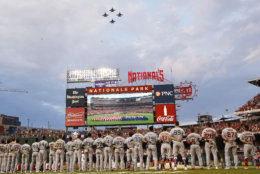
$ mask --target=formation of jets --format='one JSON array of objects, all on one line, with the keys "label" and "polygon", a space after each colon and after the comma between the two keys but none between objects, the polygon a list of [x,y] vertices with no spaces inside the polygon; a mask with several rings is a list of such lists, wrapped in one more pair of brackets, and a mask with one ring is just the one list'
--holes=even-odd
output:
[{"label": "formation of jets", "polygon": [[[105,12],[102,16],[104,17],[108,17],[110,15]],[[112,13],[116,11],[114,8],[111,8],[109,11]],[[123,14],[119,12],[120,13],[116,14],[116,16],[121,17],[123,16]],[[116,22],[112,17],[112,20],[109,22],[112,24]]]}]

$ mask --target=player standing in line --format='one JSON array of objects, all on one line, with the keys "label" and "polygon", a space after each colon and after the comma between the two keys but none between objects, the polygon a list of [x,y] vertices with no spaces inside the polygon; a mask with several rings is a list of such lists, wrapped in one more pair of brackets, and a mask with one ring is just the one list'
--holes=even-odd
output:
[{"label": "player standing in line", "polygon": [[134,171],[138,170],[137,169],[137,159],[139,155],[140,163],[140,170],[143,171],[143,146],[142,146],[144,138],[142,134],[141,133],[141,129],[139,128],[137,128],[137,132],[132,136],[133,140],[134,148]]},{"label": "player standing in line", "polygon": [[82,145],[82,141],[80,140],[81,136],[80,134],[79,134],[76,140],[73,141],[74,154],[73,157],[73,165],[72,172],[76,171],[75,170],[76,164],[76,160],[78,163],[79,171],[81,171],[82,163],[81,164],[82,151],[81,153]]},{"label": "player standing in line", "polygon": [[96,147],[96,171],[102,171],[103,169],[103,152],[104,144],[104,140],[105,139],[101,138],[101,133],[98,133],[98,138],[94,141],[93,145]]},{"label": "player standing in line", "polygon": [[73,146],[72,137],[69,137],[69,141],[67,143],[65,147],[67,151],[66,154],[66,162],[67,172],[72,172],[73,164],[73,152],[74,154],[73,150]]},{"label": "player standing in line", "polygon": [[26,139],[25,142],[26,143],[21,146],[22,159],[21,168],[21,172],[25,172],[26,174],[28,165],[29,157],[29,153],[31,149],[30,145],[28,143],[28,139]]},{"label": "player standing in line", "polygon": [[107,169],[107,160],[108,162],[108,168],[110,172],[112,168],[112,160],[113,150],[112,148],[113,138],[110,134],[110,131],[106,131],[106,137],[104,139],[105,144],[104,153],[104,169]]},{"label": "player standing in line", "polygon": [[165,167],[166,155],[169,161],[170,169],[171,170],[172,170],[171,155],[172,154],[171,147],[170,142],[171,144],[171,140],[169,132],[167,131],[167,127],[163,127],[163,133],[162,131],[159,135],[159,141],[162,143],[161,148],[162,162],[161,166],[162,170],[165,170]]},{"label": "player standing in line", "polygon": [[43,136],[41,141],[39,143],[39,150],[40,148],[39,155],[39,161],[38,166],[39,164],[38,169],[42,168],[41,167],[42,164],[43,166],[43,172],[47,171],[46,170],[47,154],[47,150],[46,150],[48,147],[48,143],[45,139],[47,138],[44,136]]},{"label": "player standing in line", "polygon": [[255,161],[256,167],[257,170],[259,167],[259,160],[256,153],[256,147],[254,145],[254,141],[256,141],[255,137],[253,133],[249,131],[249,126],[247,125],[244,126],[244,131],[241,135],[240,137],[240,141],[244,143],[244,154],[245,164],[245,168],[243,169],[248,169],[248,155],[250,152],[253,157]]},{"label": "player standing in line", "polygon": [[179,151],[181,155],[184,163],[184,169],[187,170],[186,157],[185,153],[184,152],[185,148],[184,147],[183,138],[185,137],[185,133],[183,129],[179,127],[179,123],[180,122],[176,121],[175,126],[175,128],[171,129],[170,134],[171,137],[170,137],[173,141],[174,144],[173,145],[174,160],[174,164],[175,164],[174,170],[177,170],[177,161],[178,163],[177,159],[178,153]]},{"label": "player standing in line", "polygon": [[190,128],[191,133],[187,136],[187,142],[192,145],[190,145],[191,160],[192,166],[192,170],[196,169],[195,168],[195,156],[197,155],[199,162],[200,169],[203,169],[203,167],[201,153],[200,144],[201,138],[199,134],[195,133],[195,128],[193,127]]},{"label": "player standing in line", "polygon": [[49,156],[49,170],[52,171],[50,170],[55,170],[55,160],[56,162],[55,158],[56,154],[55,156],[55,150],[54,145],[55,147],[55,141],[54,137],[52,137],[51,142],[49,144],[50,149]]},{"label": "player standing in line", "polygon": [[86,139],[84,139],[83,143],[84,153],[86,161],[83,166],[83,171],[86,171],[86,164],[88,158],[89,161],[89,171],[93,171],[93,152],[94,154],[93,145],[94,141],[92,137],[92,134],[90,133],[89,132]]},{"label": "player standing in line", "polygon": [[118,170],[118,160],[120,156],[120,167],[122,171],[124,168],[124,148],[125,140],[122,136],[121,138],[121,132],[119,131],[118,130],[117,137],[114,138],[113,142],[113,146],[115,149],[115,153],[114,151],[115,157],[115,162],[116,170]]},{"label": "player standing in line", "polygon": [[11,147],[12,156],[11,167],[11,172],[17,172],[17,168],[19,160],[20,153],[21,149],[21,145],[19,143],[19,139],[17,139],[13,145]]},{"label": "player standing in line", "polygon": [[129,132],[129,136],[126,140],[125,143],[127,146],[126,157],[127,155],[127,165],[126,165],[128,170],[130,170],[131,166],[131,160],[133,164],[134,158],[134,152],[133,154],[134,150],[134,146],[133,141],[132,135],[133,137],[133,132]]},{"label": "player standing in line", "polygon": [[4,145],[5,147],[4,141],[5,143],[4,139],[1,140],[0,149],[0,173],[2,170],[1,171],[2,165],[4,161],[4,152],[5,154],[4,149]]},{"label": "player standing in line", "polygon": [[238,169],[238,163],[237,146],[236,139],[238,138],[236,130],[232,128],[230,122],[228,122],[226,123],[226,127],[222,132],[222,138],[224,139],[225,143],[225,154],[226,168],[224,169],[229,169],[231,168],[230,155],[230,150],[232,153],[234,158],[235,168],[236,169]]},{"label": "player standing in line", "polygon": [[8,171],[11,170],[11,168],[10,164],[12,160],[12,155],[13,157],[11,150],[12,145],[15,143],[15,139],[14,138],[10,140],[12,141],[7,145],[7,155],[8,153],[7,157],[8,155],[6,166],[6,172],[10,172]]},{"label": "player standing in line", "polygon": [[38,166],[39,158],[38,160],[39,156],[39,145],[38,138],[36,138],[34,143],[32,145],[32,158],[30,166],[30,170],[31,174],[33,170],[33,165],[35,162],[36,172],[39,172],[39,167],[38,169],[39,165]]},{"label": "player standing in line", "polygon": [[202,132],[202,139],[206,141],[205,145],[206,159],[208,168],[209,170],[211,166],[210,153],[212,153],[213,154],[214,162],[216,169],[218,169],[218,165],[217,150],[215,139],[216,139],[217,134],[215,129],[211,128],[211,123],[208,122],[206,126],[207,126]]},{"label": "player standing in line", "polygon": [[55,173],[58,169],[58,165],[60,161],[60,172],[63,172],[63,166],[64,158],[65,142],[62,138],[62,135],[59,135],[59,139],[55,142],[54,148],[56,149],[55,158],[56,159],[55,164]]},{"label": "player standing in line", "polygon": [[154,132],[153,126],[150,126],[149,129],[150,131],[149,132],[145,134],[144,139],[145,143],[148,143],[147,152],[146,169],[147,170],[149,170],[150,166],[151,156],[153,157],[154,162],[154,166],[155,170],[158,170],[158,162],[157,149],[156,144],[158,139],[158,135],[155,133]]},{"label": "player standing in line", "polygon": [[10,141],[10,139],[7,139],[4,143],[4,156],[1,169],[1,173],[5,173],[6,172],[6,168],[8,156],[8,148]]}]

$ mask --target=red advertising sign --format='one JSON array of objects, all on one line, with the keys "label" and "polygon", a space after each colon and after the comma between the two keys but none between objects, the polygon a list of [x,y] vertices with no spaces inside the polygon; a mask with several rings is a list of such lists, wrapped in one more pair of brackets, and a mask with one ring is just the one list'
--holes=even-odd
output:
[{"label": "red advertising sign", "polygon": [[156,106],[155,104],[156,119],[156,123],[161,123],[159,124],[166,123],[175,123],[176,121],[176,111],[175,104],[157,104]]},{"label": "red advertising sign", "polygon": [[85,108],[66,108],[66,126],[84,126],[86,125],[85,120]]},{"label": "red advertising sign", "polygon": [[152,92],[152,86],[150,85],[148,86],[133,86],[117,87],[100,88],[87,88],[87,94],[103,94],[120,93],[130,93],[147,92]]},{"label": "red advertising sign", "polygon": [[162,82],[164,81],[164,77],[163,70],[157,70],[159,71],[147,72],[135,72],[129,71],[128,74],[128,83],[132,83],[137,81],[138,80],[154,80]]}]

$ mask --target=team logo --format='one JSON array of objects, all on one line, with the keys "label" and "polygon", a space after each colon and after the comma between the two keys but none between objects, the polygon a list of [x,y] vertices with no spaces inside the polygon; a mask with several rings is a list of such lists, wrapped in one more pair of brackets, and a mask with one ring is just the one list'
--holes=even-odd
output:
[{"label": "team logo", "polygon": [[156,91],[155,94],[156,97],[160,97],[161,96],[161,92],[160,91]]},{"label": "team logo", "polygon": [[175,89],[175,93],[178,94],[177,97],[179,99],[184,100],[182,101],[187,100],[185,101],[189,102],[189,100],[194,100],[195,96],[196,98],[197,96],[198,89],[195,87],[197,87],[191,80],[190,82],[186,81],[184,82],[180,82],[180,85],[175,87],[178,89]]}]

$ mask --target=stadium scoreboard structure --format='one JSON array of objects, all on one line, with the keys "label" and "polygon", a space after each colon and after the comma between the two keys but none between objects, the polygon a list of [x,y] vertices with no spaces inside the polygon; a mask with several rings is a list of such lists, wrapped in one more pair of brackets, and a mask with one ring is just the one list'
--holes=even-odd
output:
[{"label": "stadium scoreboard structure", "polygon": [[[104,126],[127,125],[163,124],[176,123],[176,112],[174,88],[173,84],[169,84],[167,85],[161,85],[129,86],[108,87],[100,88],[94,88],[92,87],[84,88],[67,89],[66,112],[66,127],[95,126]],[[82,90],[85,89],[85,95],[82,95]],[[85,102],[82,102],[83,96]]]}]

